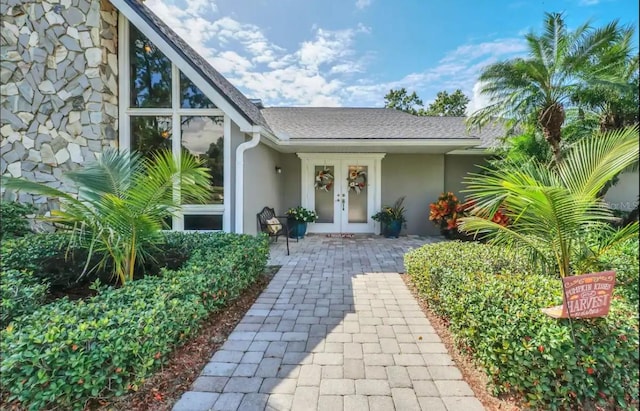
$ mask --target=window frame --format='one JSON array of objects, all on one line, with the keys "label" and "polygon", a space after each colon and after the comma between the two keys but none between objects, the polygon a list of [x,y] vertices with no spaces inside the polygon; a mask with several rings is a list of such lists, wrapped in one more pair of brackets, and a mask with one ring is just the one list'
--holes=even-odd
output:
[{"label": "window frame", "polygon": [[177,160],[181,149],[182,130],[180,121],[182,116],[214,116],[223,117],[223,140],[224,152],[223,179],[224,183],[223,192],[223,204],[183,204],[180,212],[172,218],[172,231],[184,231],[184,215],[204,214],[213,215],[222,215],[223,226],[222,231],[230,232],[230,197],[231,193],[230,180],[231,165],[230,146],[230,118],[224,111],[218,108],[181,108],[180,70],[171,60],[171,108],[130,108],[130,57],[129,50],[130,44],[129,28],[131,23],[123,14],[119,12],[118,31],[118,74],[119,80],[118,113],[119,132],[118,145],[120,150],[129,150],[131,146],[131,116],[162,116],[171,117],[172,131],[171,137],[173,154]]}]

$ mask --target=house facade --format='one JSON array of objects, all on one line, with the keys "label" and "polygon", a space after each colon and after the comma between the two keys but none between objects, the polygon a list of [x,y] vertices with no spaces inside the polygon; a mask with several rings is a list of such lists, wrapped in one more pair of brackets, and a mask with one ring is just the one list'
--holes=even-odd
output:
[{"label": "house facade", "polygon": [[[437,230],[428,220],[428,206],[443,191],[461,192],[463,176],[485,162],[489,148],[503,132],[497,127],[468,132],[461,117],[418,117],[386,108],[329,108],[263,107],[259,101],[248,99],[148,9],[137,0],[49,0],[27,1],[1,0],[0,9],[2,15],[0,161],[0,174],[40,181],[72,192],[63,179],[62,174],[96,158],[107,146],[150,153],[159,148],[169,148],[175,152],[185,149],[206,160],[215,192],[207,204],[184,204],[182,213],[171,221],[174,230],[218,230],[247,233],[256,233],[256,213],[266,206],[274,207],[279,214],[298,205],[317,210],[321,218],[309,227],[310,232],[375,233],[380,230],[370,215],[404,195],[408,221],[404,234],[437,234]],[[621,208],[632,208],[638,192],[638,173],[623,176],[619,185],[611,190],[609,201]],[[4,198],[35,203],[43,212],[56,205],[46,198],[6,192]]]}]

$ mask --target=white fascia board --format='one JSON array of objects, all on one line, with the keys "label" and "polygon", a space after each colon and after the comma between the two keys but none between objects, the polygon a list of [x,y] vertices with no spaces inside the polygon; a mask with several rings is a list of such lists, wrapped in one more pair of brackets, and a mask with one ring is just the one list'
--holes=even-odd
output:
[{"label": "white fascia board", "polygon": [[491,149],[483,148],[470,148],[468,149],[458,149],[447,152],[446,155],[491,155],[496,153]]},{"label": "white fascia board", "polygon": [[253,125],[217,90],[191,66],[191,64],[185,59],[135,11],[123,0],[111,0],[111,2],[126,18],[130,22],[148,38],[164,54],[211,100],[214,104],[226,114],[242,129],[252,129]]},{"label": "white fascia board", "polygon": [[427,147],[431,146],[436,147],[447,146],[451,146],[464,148],[471,147],[478,145],[480,141],[476,139],[434,139],[430,140],[422,139],[342,139],[338,140],[328,139],[316,139],[312,140],[301,139],[292,141],[278,141],[278,145],[283,146],[353,146],[354,144],[376,146],[406,146]]}]

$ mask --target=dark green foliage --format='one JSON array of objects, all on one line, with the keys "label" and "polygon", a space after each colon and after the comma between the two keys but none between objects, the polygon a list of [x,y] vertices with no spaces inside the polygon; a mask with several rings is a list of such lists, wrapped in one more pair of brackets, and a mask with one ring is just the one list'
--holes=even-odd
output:
[{"label": "dark green foliage", "polygon": [[19,237],[31,232],[26,216],[35,212],[35,208],[31,205],[14,202],[10,202],[0,201],[0,240],[15,237]]},{"label": "dark green foliage", "polygon": [[[49,283],[53,288],[62,290],[99,279],[104,282],[112,282],[113,278],[110,266],[106,266],[101,270],[93,270],[103,258],[95,253],[87,266],[88,251],[74,244],[70,245],[71,235],[67,233],[45,233],[43,234],[30,234],[20,238],[3,241],[0,250],[1,255],[0,266],[1,270],[24,270],[32,272],[35,277]],[[199,237],[187,233],[169,232],[164,234],[164,241],[156,246],[150,246],[149,256],[143,263],[139,263],[135,277],[139,279],[146,275],[154,275],[160,272],[161,268],[178,269],[187,259],[191,251],[197,248],[194,242]],[[80,277],[86,265],[88,273]]]},{"label": "dark green foliage", "polygon": [[609,315],[604,318],[574,321],[578,346],[572,342],[568,321],[552,319],[541,312],[540,308],[556,305],[562,301],[560,279],[531,272],[520,265],[521,258],[504,252],[501,248],[475,243],[448,242],[426,246],[408,253],[404,258],[408,273],[433,310],[448,320],[458,345],[465,351],[483,368],[490,379],[495,394],[507,393],[516,394],[533,409],[557,410],[574,409],[589,402],[605,407],[620,409],[636,409],[638,397],[638,335],[637,312],[624,300],[614,299]]},{"label": "dark green foliage", "polygon": [[[28,409],[43,409],[54,404],[62,409],[82,409],[86,401],[91,398],[121,395],[135,388],[165,361],[167,354],[199,329],[202,320],[210,313],[219,309],[236,297],[249,285],[254,282],[264,269],[268,255],[268,244],[265,238],[230,234],[181,234],[185,247],[194,250],[189,259],[178,271],[163,270],[161,275],[130,282],[120,288],[107,288],[91,299],[73,302],[63,299],[48,305],[29,315],[21,317],[2,332],[0,345],[2,356],[0,370],[0,383],[10,394],[9,400],[17,399]],[[169,241],[180,241],[180,236],[175,236]]]},{"label": "dark green foliage", "polygon": [[470,100],[460,89],[457,89],[450,94],[446,91],[442,91],[438,92],[435,101],[429,105],[428,109],[422,111],[421,115],[430,116],[465,116],[467,105]]},{"label": "dark green foliage", "polygon": [[33,312],[43,304],[46,298],[48,286],[40,282],[27,272],[15,270],[0,270],[0,294],[1,300],[0,323],[0,327],[4,327],[15,317]]}]

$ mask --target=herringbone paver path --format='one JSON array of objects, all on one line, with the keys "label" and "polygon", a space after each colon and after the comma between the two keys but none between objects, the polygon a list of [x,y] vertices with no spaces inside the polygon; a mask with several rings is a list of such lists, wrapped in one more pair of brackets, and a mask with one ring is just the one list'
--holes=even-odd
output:
[{"label": "herringbone paver path", "polygon": [[291,256],[286,256],[282,241],[273,245],[270,263],[283,266],[220,349],[213,356],[191,388],[174,406],[173,411],[244,410],[328,410],[332,411],[387,410],[472,411],[484,409],[453,363],[444,346],[398,273],[403,272],[403,254],[408,250],[436,240],[414,237],[395,239],[368,236],[346,239],[312,235],[291,244]]}]

